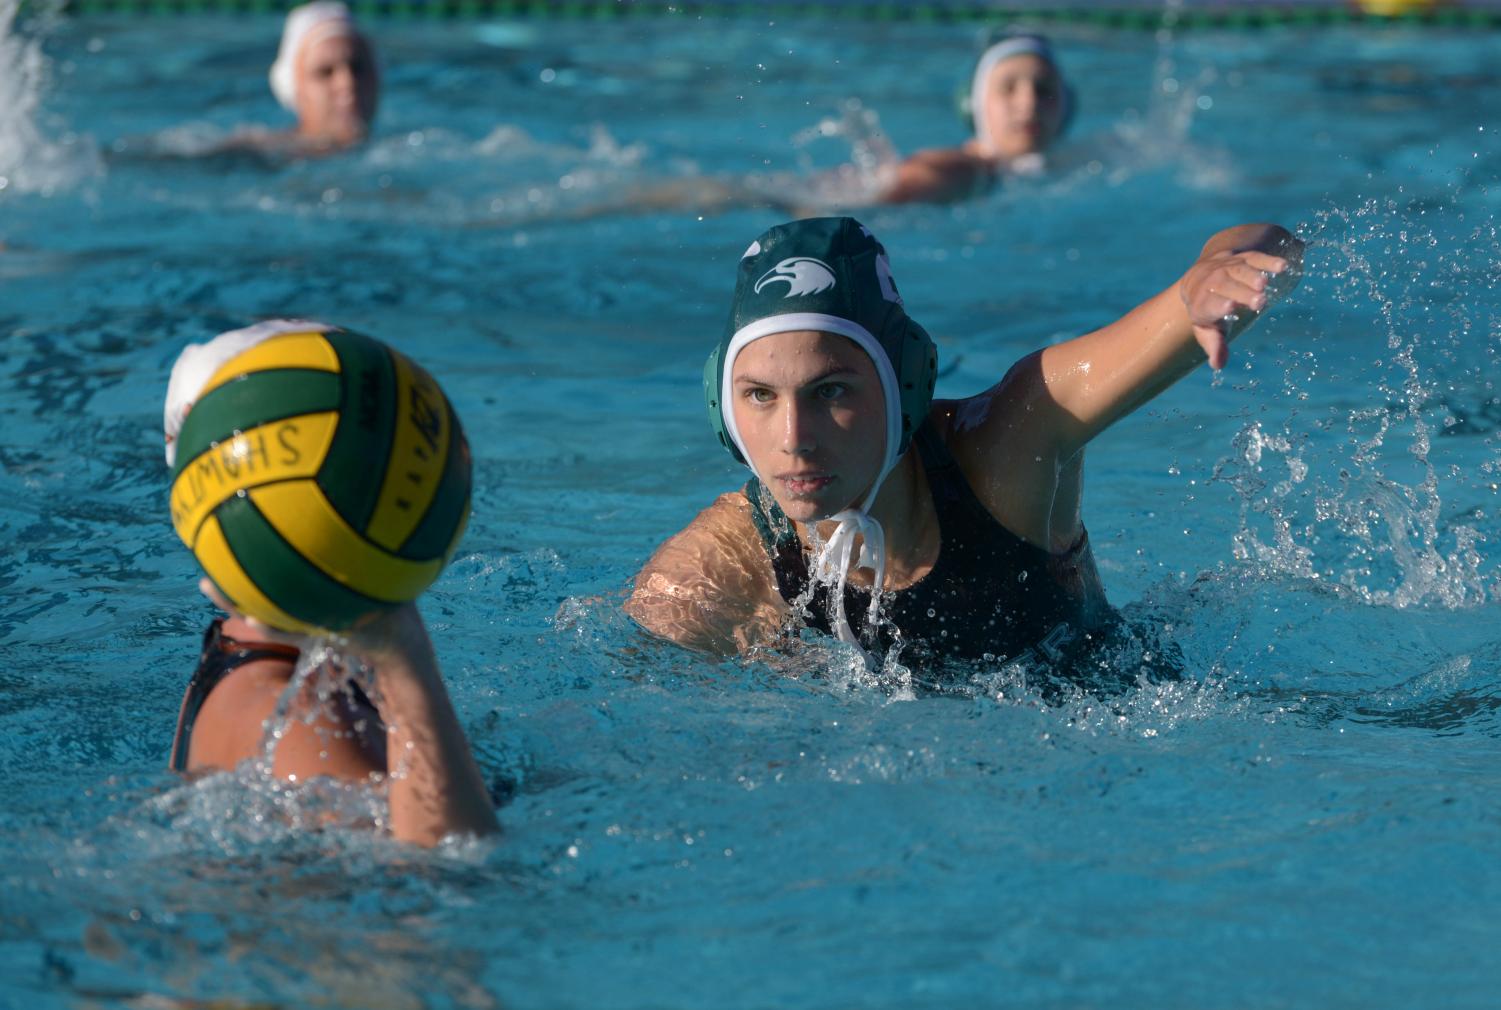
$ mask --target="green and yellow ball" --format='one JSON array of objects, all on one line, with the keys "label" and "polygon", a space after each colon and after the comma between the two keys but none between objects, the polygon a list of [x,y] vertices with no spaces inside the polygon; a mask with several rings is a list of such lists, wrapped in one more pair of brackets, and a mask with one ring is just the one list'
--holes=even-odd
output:
[{"label": "green and yellow ball", "polygon": [[349,331],[286,333],[268,339],[224,363],[202,388],[178,435],[170,498],[173,526],[220,592],[241,612],[273,627],[296,632],[345,629],[366,614],[414,600],[437,578],[462,537],[470,509],[472,459],[458,419],[437,383],[420,367],[379,341]]}]

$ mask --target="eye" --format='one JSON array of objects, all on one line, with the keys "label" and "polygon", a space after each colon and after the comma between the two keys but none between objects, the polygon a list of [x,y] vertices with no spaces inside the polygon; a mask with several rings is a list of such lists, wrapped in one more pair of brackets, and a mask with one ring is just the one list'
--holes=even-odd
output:
[{"label": "eye", "polygon": [[744,392],[745,397],[754,403],[763,404],[772,402],[775,398],[773,391],[764,387],[751,387]]},{"label": "eye", "polygon": [[815,395],[822,400],[838,400],[848,393],[849,389],[848,385],[842,382],[831,382],[820,383],[815,391]]}]

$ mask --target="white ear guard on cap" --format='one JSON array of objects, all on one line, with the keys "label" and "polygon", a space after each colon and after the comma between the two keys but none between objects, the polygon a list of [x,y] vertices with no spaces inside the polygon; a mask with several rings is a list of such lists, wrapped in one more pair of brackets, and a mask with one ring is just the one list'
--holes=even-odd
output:
[{"label": "white ear guard on cap", "polygon": [[166,464],[171,468],[175,462],[176,440],[185,419],[203,387],[227,361],[271,337],[287,333],[326,333],[337,328],[320,322],[292,319],[274,319],[236,330],[224,332],[205,344],[190,344],[181,352],[172,368],[164,409],[163,422]]},{"label": "white ear guard on cap", "polygon": [[[860,500],[825,518],[837,524],[813,565],[813,578],[830,586],[834,605],[831,626],[842,642],[860,644],[845,614],[844,593],[851,562],[874,573],[870,620],[874,622],[885,571],[884,530],[869,513],[882,486],[929,412],[936,375],[936,351],[930,337],[906,313],[883,248],[870,231],[852,218],[800,219],[772,228],[751,244],[741,259],[730,319],[724,336],[705,363],[704,388],[710,423],[723,445],[740,461],[750,464],[733,411],[733,367],[738,354],[752,342],[784,332],[811,331],[836,334],[852,341],[871,358],[880,380],[884,403],[884,456],[881,469]],[[853,551],[857,537],[862,544],[857,558]]]}]

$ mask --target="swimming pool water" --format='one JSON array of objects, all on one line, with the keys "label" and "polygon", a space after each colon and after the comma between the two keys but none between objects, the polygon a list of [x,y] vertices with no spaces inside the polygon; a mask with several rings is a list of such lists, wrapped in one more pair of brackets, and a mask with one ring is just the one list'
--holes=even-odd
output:
[{"label": "swimming pool water", "polygon": [[[808,175],[871,149],[867,112],[903,151],[961,139],[951,102],[973,48],[968,28],[773,20],[374,24],[388,77],[377,137],[354,155],[285,167],[179,156],[240,124],[279,121],[263,79],[279,26],[270,18],[60,20],[7,42],[4,85],[41,101],[0,112],[8,184],[0,193],[0,763],[10,783],[0,814],[0,1005],[465,1007],[1492,1006],[1497,992],[1501,841],[1498,427],[1497,89],[1493,36],[1417,29],[1160,34],[1069,29],[1057,41],[1082,103],[1058,170],[962,206],[861,211],[888,248],[910,310],[939,340],[942,396],[978,392],[1029,349],[1109,321],[1177,278],[1210,232],[1239,220],[1282,220],[1310,242],[1303,287],[1239,343],[1224,375],[1196,374],[1090,447],[1085,515],[1108,588],[1142,638],[1116,660],[1126,675],[1175,649],[1186,681],[1060,698],[1013,669],[978,669],[942,695],[911,692],[816,643],[797,656],[714,663],[647,640],[619,611],[631,575],[658,542],[743,478],[703,424],[699,370],[725,310],[737,257],[771,212],[631,211],[639,186],[754,173],[756,186],[808,193]],[[387,338],[438,376],[461,414],[476,455],[475,514],[459,557],[424,603],[452,693],[501,808],[502,839],[413,852],[360,827],[380,809],[363,795],[279,787],[251,771],[185,784],[164,770],[172,723],[208,610],[168,522],[159,430],[166,369],[181,346],[256,317],[295,312]]]}]

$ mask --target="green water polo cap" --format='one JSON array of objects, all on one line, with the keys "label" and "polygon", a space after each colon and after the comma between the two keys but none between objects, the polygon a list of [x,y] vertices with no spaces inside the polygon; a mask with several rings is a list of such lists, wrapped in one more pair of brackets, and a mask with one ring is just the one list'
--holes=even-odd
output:
[{"label": "green water polo cap", "polygon": [[740,261],[730,317],[723,336],[709,356],[703,377],[709,422],[720,442],[739,462],[749,464],[733,418],[731,382],[735,358],[746,345],[762,337],[785,332],[808,330],[836,333],[854,341],[872,358],[882,383],[887,415],[886,449],[887,469],[895,463],[927,416],[937,376],[936,348],[928,334],[907,316],[883,247],[870,231],[851,217],[837,217],[794,221],[771,228],[750,245]]}]

